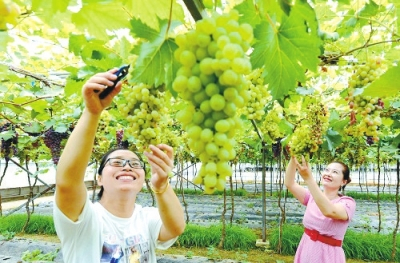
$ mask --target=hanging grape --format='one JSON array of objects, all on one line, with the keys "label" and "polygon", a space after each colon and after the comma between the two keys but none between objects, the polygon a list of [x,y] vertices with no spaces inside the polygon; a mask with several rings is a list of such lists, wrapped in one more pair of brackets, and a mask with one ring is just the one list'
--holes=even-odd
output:
[{"label": "hanging grape", "polygon": [[1,137],[1,156],[7,159],[17,155],[18,153],[18,146],[17,148],[18,142],[18,133],[15,132],[15,126],[13,125],[9,122],[5,122],[1,124],[0,125],[0,134],[4,132],[5,133],[12,133],[6,137],[10,137],[6,139]]},{"label": "hanging grape", "polygon": [[173,82],[173,88],[186,103],[185,108],[179,111],[176,117],[188,134],[188,145],[203,164],[198,174],[194,179],[194,183],[205,185],[205,193],[213,193],[216,189],[221,190],[225,189],[226,177],[233,173],[229,161],[234,159],[236,155],[235,148],[236,142],[234,137],[238,130],[242,128],[241,121],[237,115],[237,109],[246,105],[250,98],[247,86],[247,82],[244,75],[251,73],[251,65],[246,53],[250,46],[253,35],[252,27],[247,24],[239,24],[238,20],[239,16],[237,10],[231,10],[230,13],[220,14],[214,14],[196,22],[196,28],[186,33],[176,36],[176,42],[179,48],[174,53],[175,58],[181,65]]},{"label": "hanging grape", "polygon": [[61,151],[63,147],[63,142],[68,138],[69,134],[70,133],[64,132],[58,132],[56,131],[52,128],[51,128],[45,132],[43,136],[43,140],[46,146],[50,149],[52,158],[54,164],[57,165],[61,154]]},{"label": "hanging grape", "polygon": [[136,84],[130,87],[125,87],[122,93],[123,96],[119,99],[124,101],[117,104],[122,115],[129,122],[130,126],[125,128],[125,132],[135,138],[135,146],[141,151],[147,150],[150,144],[156,145],[162,142],[161,134],[164,132],[163,129],[167,124],[168,118],[166,115],[165,93],[163,87],[155,87],[140,83],[141,84]]},{"label": "hanging grape", "polygon": [[317,98],[313,98],[309,101],[303,116],[299,120],[292,135],[291,136],[288,144],[290,148],[290,154],[301,160],[301,156],[303,156],[309,160],[314,153],[318,151],[319,147],[323,142],[323,136],[326,132],[328,128],[329,120],[329,113],[327,109],[323,103],[317,100]]},{"label": "hanging grape", "polygon": [[350,127],[345,130],[349,135],[356,136],[366,136],[366,140],[367,144],[371,145],[375,142],[379,141],[379,127],[382,123],[380,116],[384,107],[384,103],[381,98],[368,96],[365,96],[361,93],[355,93],[356,89],[364,87],[373,81],[382,74],[384,73],[386,67],[384,61],[379,57],[371,57],[366,64],[356,66],[354,72],[350,78],[349,83],[347,100],[350,110]]}]

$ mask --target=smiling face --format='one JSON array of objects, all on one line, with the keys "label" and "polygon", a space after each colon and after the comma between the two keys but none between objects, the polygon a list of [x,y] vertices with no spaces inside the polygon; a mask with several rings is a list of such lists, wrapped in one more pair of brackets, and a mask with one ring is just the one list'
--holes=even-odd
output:
[{"label": "smiling face", "polygon": [[333,162],[334,163],[330,163],[322,173],[321,180],[322,178],[322,183],[325,188],[340,189],[340,187],[346,184],[347,182],[348,181],[344,179],[344,169],[343,165],[339,163]]},{"label": "smiling face", "polygon": [[101,173],[98,178],[98,184],[104,188],[104,194],[110,194],[112,195],[120,193],[120,191],[128,191],[139,192],[142,188],[144,182],[145,176],[145,172],[144,167],[140,168],[141,161],[136,154],[129,150],[122,149],[120,150],[116,150],[105,156],[105,158],[103,161],[103,166],[100,170]]}]

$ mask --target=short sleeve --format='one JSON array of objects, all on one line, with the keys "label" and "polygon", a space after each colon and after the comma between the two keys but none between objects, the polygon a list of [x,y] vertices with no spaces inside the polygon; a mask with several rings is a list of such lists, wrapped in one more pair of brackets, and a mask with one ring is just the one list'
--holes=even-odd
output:
[{"label": "short sleeve", "polygon": [[342,196],[339,201],[340,204],[341,202],[344,206],[346,210],[348,216],[348,220],[351,221],[354,216],[356,207],[356,203],[354,199],[348,196]]},{"label": "short sleeve", "polygon": [[307,190],[304,198],[303,205],[307,206],[308,203],[310,199],[311,194],[309,190]]},{"label": "short sleeve", "polygon": [[[94,259],[99,258],[101,246],[101,225],[93,204],[88,197],[86,201],[83,210],[76,222],[70,220],[57,206],[55,202],[53,206],[53,216],[55,228],[62,245],[62,250],[64,262],[89,262]],[[85,254],[79,253],[83,249],[85,250]]]}]

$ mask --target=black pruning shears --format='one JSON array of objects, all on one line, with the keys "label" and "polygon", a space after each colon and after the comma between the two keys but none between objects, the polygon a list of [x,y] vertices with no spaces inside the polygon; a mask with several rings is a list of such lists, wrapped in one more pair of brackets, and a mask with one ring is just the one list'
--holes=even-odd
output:
[{"label": "black pruning shears", "polygon": [[99,98],[102,99],[103,99],[114,89],[118,82],[122,80],[127,75],[129,71],[130,65],[128,64],[129,65],[125,65],[119,68],[117,72],[113,74],[117,75],[117,79],[114,82],[113,86],[108,86],[101,94],[100,92]]}]

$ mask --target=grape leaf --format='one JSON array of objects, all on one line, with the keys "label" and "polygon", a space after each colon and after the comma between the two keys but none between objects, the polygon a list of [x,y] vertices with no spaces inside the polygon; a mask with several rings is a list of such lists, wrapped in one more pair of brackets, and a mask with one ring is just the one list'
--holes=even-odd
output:
[{"label": "grape leaf", "polygon": [[64,24],[65,23],[70,21],[72,13],[68,8],[70,6],[79,6],[77,0],[62,0],[58,1],[36,0],[32,0],[32,11],[34,11],[40,19],[47,23],[50,26],[57,28],[63,28]]},{"label": "grape leaf", "polygon": [[177,63],[172,63],[174,60],[174,52],[177,48],[177,46],[173,40],[166,37],[168,24],[168,21],[162,21],[159,36],[152,41],[143,43],[140,47],[138,56],[135,67],[132,74],[133,76],[132,82],[158,86],[166,83],[168,88],[172,85],[173,76],[176,71],[178,66]]},{"label": "grape leaf", "polygon": [[400,87],[399,87],[398,83],[400,83],[400,66],[396,66],[389,69],[382,75],[377,79],[365,88],[363,94],[365,96],[381,97],[394,96],[398,96],[400,91]]},{"label": "grape leaf", "polygon": [[65,89],[64,87],[64,92],[66,96],[69,96],[73,94],[79,94],[81,90],[83,85],[84,85],[84,81],[80,81],[74,80],[70,78],[68,78],[66,82]]},{"label": "grape leaf", "polygon": [[92,41],[84,46],[81,52],[82,59],[86,64],[88,66],[93,66],[105,71],[114,67],[118,67],[122,64],[122,60],[118,54],[114,53],[114,51],[106,48],[102,42]]},{"label": "grape leaf", "polygon": [[7,31],[0,31],[0,52],[5,51],[6,51],[7,46],[8,42],[14,40],[8,35]]},{"label": "grape leaf", "polygon": [[42,13],[44,9],[45,10],[47,14],[48,13],[53,15],[59,12],[65,12],[70,4],[74,5],[77,5],[77,0],[73,1],[75,3],[70,3],[71,1],[72,0],[60,0],[56,1],[40,0],[32,0],[32,11],[39,11],[39,13]]},{"label": "grape leaf", "polygon": [[155,39],[159,36],[159,31],[152,28],[142,22],[141,20],[137,19],[133,19],[130,21],[131,25],[131,31],[135,37],[146,39],[150,41],[151,41]]},{"label": "grape leaf", "polygon": [[[271,95],[276,99],[280,98],[295,88],[298,81],[305,81],[305,70],[315,71],[319,62],[318,55],[320,55],[320,48],[319,50],[320,41],[315,30],[308,33],[309,30],[316,28],[315,12],[310,11],[311,7],[304,5],[296,4],[289,17],[283,17],[280,28],[273,27],[269,22],[264,21],[256,27],[254,34],[259,41],[254,45],[254,50],[251,55],[251,59],[253,67],[258,68],[265,67],[264,77],[266,83],[268,83],[271,90]],[[307,11],[308,19],[303,19]]]},{"label": "grape leaf", "polygon": [[129,21],[131,17],[126,11],[122,3],[118,1],[112,1],[107,4],[104,2],[94,1],[96,2],[87,2],[87,1],[80,10],[72,15],[72,21],[76,26],[84,31],[86,31],[92,36],[99,39],[104,39],[108,40],[111,33],[107,33],[107,30],[112,31],[116,31],[120,29],[126,28],[130,28]]},{"label": "grape leaf", "polygon": [[238,11],[243,15],[239,17],[239,22],[242,23],[247,23],[253,26],[253,27],[260,23],[261,22],[261,18],[259,13],[255,5],[254,5],[252,0],[248,0],[244,1],[240,4],[234,7]]},{"label": "grape leaf", "polygon": [[399,20],[400,16],[400,2],[398,1],[394,1],[394,3],[393,3],[395,7],[397,20],[397,30],[394,31],[396,32],[400,32],[400,18]]},{"label": "grape leaf", "polygon": [[331,129],[327,131],[326,135],[322,136],[325,138],[324,144],[323,142],[322,148],[327,149],[330,151],[334,151],[342,142],[342,137],[339,133]]},{"label": "grape leaf", "polygon": [[349,37],[353,32],[357,24],[358,20],[355,16],[354,18],[355,11],[353,10],[349,10],[351,11],[348,11],[344,19],[338,24],[336,32],[341,36],[344,37]]},{"label": "grape leaf", "polygon": [[[124,0],[126,1],[122,1],[122,4],[127,11],[134,17],[139,19],[149,26],[154,29],[159,29],[159,19],[163,20],[164,19],[181,21],[182,23],[185,22],[184,13],[182,5],[178,4],[179,1],[152,0],[137,0],[133,1],[129,0]],[[170,15],[171,7],[172,2],[172,11]]]},{"label": "grape leaf", "polygon": [[69,51],[73,52],[76,56],[80,55],[80,53],[83,45],[84,46],[87,42],[86,36],[82,35],[71,34],[69,38]]}]

